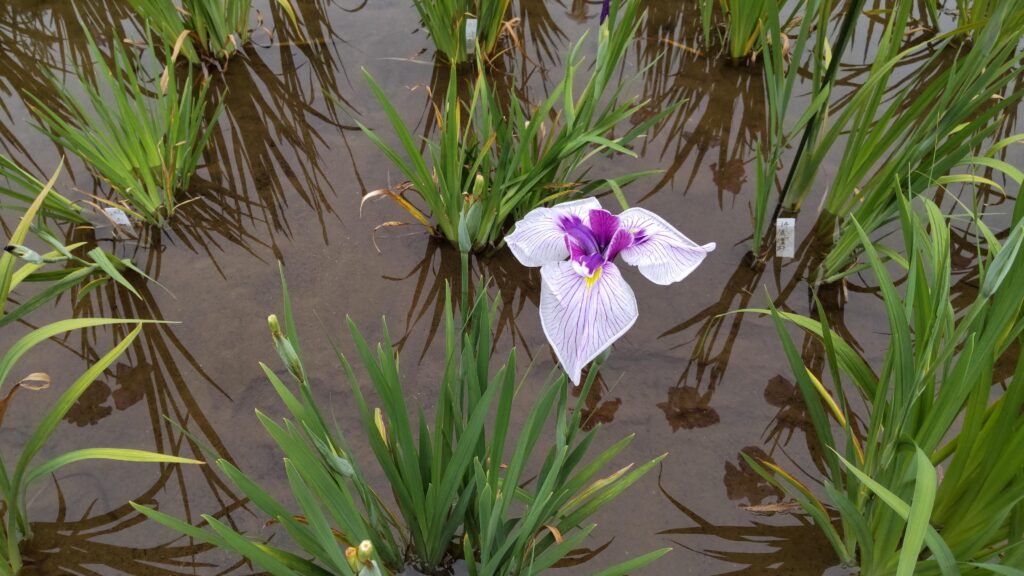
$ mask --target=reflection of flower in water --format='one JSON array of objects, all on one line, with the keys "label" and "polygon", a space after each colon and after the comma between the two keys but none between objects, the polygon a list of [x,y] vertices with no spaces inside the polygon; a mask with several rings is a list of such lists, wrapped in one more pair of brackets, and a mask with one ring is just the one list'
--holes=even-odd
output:
[{"label": "reflection of flower in water", "polygon": [[703,395],[694,387],[683,386],[669,388],[667,401],[657,405],[664,413],[674,432],[681,428],[685,429],[704,428],[717,424],[720,420],[718,413],[709,406],[712,394],[710,390]]},{"label": "reflection of flower in water", "polygon": [[[723,481],[725,485],[728,499],[735,501],[746,499],[749,506],[761,504],[765,499],[773,497],[777,500],[781,500],[783,496],[782,492],[773,486],[751,468],[744,458],[740,454],[737,465],[726,461]],[[741,451],[756,460],[771,461],[770,457],[760,447],[746,447]]]},{"label": "reflection of flower in water", "polygon": [[808,452],[820,473],[825,473],[825,466],[822,446],[813,432],[813,425],[802,396],[798,387],[783,376],[778,375],[769,380],[764,392],[765,402],[780,409],[764,431],[765,439],[771,443],[773,452],[776,446],[789,444],[797,430],[803,431]]},{"label": "reflection of flower in water", "polygon": [[738,195],[742,190],[743,185],[746,181],[745,166],[742,158],[732,158],[724,161],[720,164],[716,162],[710,165],[713,177],[713,181],[720,190],[724,190]]},{"label": "reflection of flower in water", "polygon": [[782,375],[777,375],[770,379],[764,391],[764,398],[769,404],[778,408],[788,408],[792,410],[796,410],[803,411],[803,400],[801,394],[794,384]]},{"label": "reflection of flower in water", "polygon": [[113,393],[115,407],[119,410],[124,410],[143,400],[146,394],[147,388],[151,382],[153,367],[149,363],[141,362],[136,366],[131,366],[119,362],[116,367],[116,376],[117,388]]},{"label": "reflection of flower in water", "polygon": [[65,420],[80,427],[94,425],[112,413],[113,408],[105,404],[111,393],[110,387],[104,382],[97,381],[88,387],[66,414]]},{"label": "reflection of flower in water", "polygon": [[[111,415],[114,408],[121,411],[133,406],[146,398],[147,389],[151,382],[153,366],[146,362],[141,362],[137,367],[122,362],[117,364],[115,371],[116,389],[112,391],[109,385],[102,381],[95,381],[71,408],[65,417],[67,421],[81,427],[97,424],[101,420]],[[113,407],[105,403],[112,397],[114,403]]]},{"label": "reflection of flower in water", "polygon": [[634,114],[630,116],[629,121],[631,125],[636,126],[641,124],[657,114],[661,112],[661,107],[651,102],[639,108]]},{"label": "reflection of flower in water", "polygon": [[764,391],[764,398],[767,403],[778,408],[778,412],[773,420],[769,437],[781,438],[783,432],[787,430],[788,434],[784,443],[788,443],[796,429],[809,430],[811,423],[800,390],[791,382],[780,374],[770,379]]},{"label": "reflection of flower in water", "polygon": [[[599,374],[597,380],[591,388],[585,401],[585,406],[581,412],[581,428],[585,431],[589,431],[597,426],[611,423],[614,419],[616,413],[622,403],[622,399],[617,397],[610,400],[602,401],[603,394],[608,391]],[[572,395],[578,397],[583,388],[575,386],[572,390]]]}]

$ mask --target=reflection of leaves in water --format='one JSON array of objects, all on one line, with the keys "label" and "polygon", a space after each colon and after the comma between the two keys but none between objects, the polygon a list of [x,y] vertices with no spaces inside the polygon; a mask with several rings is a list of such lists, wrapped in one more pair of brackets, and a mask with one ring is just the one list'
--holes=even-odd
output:
[{"label": "reflection of leaves in water", "polygon": [[[745,500],[748,505],[759,505],[769,498],[774,498],[776,502],[782,499],[783,493],[769,483],[749,465],[743,457],[739,456],[736,464],[726,462],[723,480],[728,498],[734,501],[741,501]],[[759,447],[754,446],[745,448],[740,451],[757,460],[772,462],[770,456]]]},{"label": "reflection of leaves in water", "polygon": [[[785,519],[795,519],[796,524],[780,525],[770,523],[752,515],[752,521],[748,524],[730,525],[719,525],[701,516],[673,497],[663,485],[659,477],[659,488],[667,500],[686,517],[688,526],[661,531],[659,534],[682,538],[672,540],[679,546],[715,560],[729,563],[738,567],[721,575],[763,576],[793,574],[820,574],[838,562],[833,549],[819,528],[807,517],[801,514],[788,514],[779,517]],[[698,544],[702,538],[711,539],[705,547]]]},{"label": "reflection of leaves in water", "polygon": [[[25,94],[33,94],[52,107],[55,95],[47,79],[38,71],[45,67],[57,74],[68,73],[76,66],[82,67],[87,74],[91,73],[91,60],[85,38],[81,31],[83,25],[99,37],[126,38],[125,22],[130,22],[125,3],[119,0],[77,0],[73,2],[39,2],[35,0],[6,0],[0,3],[0,43],[3,47],[0,69],[0,108],[12,123],[21,115],[12,115],[9,101],[16,97],[24,98]],[[33,161],[32,155],[19,141],[17,133],[18,123],[13,130],[8,122],[0,122],[0,139],[7,152],[18,151],[28,163]],[[37,166],[37,173],[48,173]]]},{"label": "reflection of leaves in water", "polygon": [[[114,411],[140,405],[151,418],[148,429],[145,425],[131,431],[133,442],[145,443],[147,432],[151,435],[152,449],[158,452],[206,460],[208,455],[191,438],[184,436],[172,421],[192,429],[194,436],[222,457],[230,458],[219,435],[196,401],[191,386],[206,385],[226,396],[178,338],[169,324],[146,324],[141,338],[135,340],[114,369],[106,374],[107,381],[98,380],[69,414],[68,419],[79,425],[94,424]],[[142,540],[149,524],[142,524],[145,519],[126,504],[109,511],[93,512],[91,504],[81,518],[68,519],[66,505],[61,499],[57,521],[33,523],[35,534],[28,559],[37,563],[28,573],[44,574],[95,574],[91,566],[103,565],[125,574],[193,574],[193,568],[205,566],[194,557],[208,548],[169,542],[154,547],[137,549],[127,545],[109,543],[109,538],[116,533],[119,539]],[[192,501],[213,499],[227,522],[235,524],[228,514],[244,503],[210,466],[185,467],[164,466],[140,469],[139,475],[159,470],[159,475],[141,495],[116,492],[117,497],[156,505],[159,498],[164,508],[180,507],[187,511]],[[163,320],[148,284],[140,278],[130,278],[143,298],[136,298],[119,285],[105,285],[85,295],[74,311],[79,316],[108,316]],[[100,340],[123,337],[125,328],[115,325],[109,330],[82,330],[81,348],[75,352],[87,363],[92,363],[106,350]],[[189,375],[183,374],[179,361],[188,367]],[[178,504],[166,494],[178,494]],[[152,260],[146,262],[143,268],[152,268]],[[106,382],[117,382],[114,391]]]},{"label": "reflection of leaves in water", "polygon": [[553,565],[554,568],[564,568],[583,565],[591,561],[608,548],[614,539],[611,539],[599,546],[592,548],[580,548],[574,549],[568,554]]},{"label": "reflection of leaves in water", "polygon": [[[25,576],[77,575],[90,576],[97,574],[97,567],[111,568],[119,574],[154,576],[183,576],[204,573],[229,574],[244,565],[245,561],[241,560],[232,565],[218,566],[214,559],[204,560],[202,554],[216,550],[213,546],[174,536],[168,541],[142,547],[109,542],[112,536],[119,536],[138,526],[149,527],[147,519],[126,504],[109,511],[93,512],[94,501],[79,518],[68,518],[68,507],[62,491],[57,483],[58,515],[52,522],[32,522],[33,538],[26,543],[25,555],[26,565],[21,574]],[[160,478],[149,490],[134,499],[139,502],[154,504],[156,495],[166,489],[167,482],[172,478],[171,469],[178,466],[167,466]],[[230,514],[242,508],[244,501],[236,500],[218,510],[213,516],[230,522]]]},{"label": "reflection of leaves in water", "polygon": [[[674,346],[678,348],[696,339],[697,343],[692,357],[679,379],[680,383],[689,381],[691,368],[695,370],[694,376],[698,386],[707,376],[708,388],[712,390],[723,380],[733,348],[747,314],[736,314],[732,312],[754,306],[754,293],[760,289],[763,299],[764,289],[764,274],[770,270],[774,278],[775,294],[771,297],[777,306],[784,307],[799,287],[806,287],[807,276],[817,268],[824,255],[817,231],[813,231],[803,239],[796,252],[793,260],[784,262],[780,259],[772,259],[768,265],[757,268],[750,266],[750,253],[738,263],[732,275],[727,281],[717,301],[660,334],[659,339],[686,333],[697,327],[696,336]],[[841,317],[830,319],[833,329],[842,335],[847,336]],[[847,341],[856,342],[851,336]],[[787,273],[784,282],[783,271]]]},{"label": "reflection of leaves in water", "polygon": [[719,423],[720,418],[716,410],[709,406],[713,392],[711,388],[702,395],[696,387],[683,386],[675,387],[669,387],[667,401],[656,405],[665,413],[666,418],[674,433],[680,429],[694,429],[708,427]]},{"label": "reflection of leaves in water", "polygon": [[699,311],[686,320],[660,334],[659,339],[680,334],[684,334],[694,327],[701,326],[697,333],[700,340],[691,359],[680,378],[680,382],[688,380],[691,369],[695,369],[695,380],[697,384],[703,382],[705,374],[709,370],[708,388],[714,389],[723,377],[731,355],[733,344],[738,336],[745,315],[726,316],[730,311],[749,307],[755,290],[761,278],[761,274],[753,269],[744,261],[739,263],[736,269],[723,288],[719,300]]},{"label": "reflection of leaves in water", "polygon": [[32,391],[40,391],[49,389],[51,383],[49,375],[45,373],[37,372],[29,375],[13,385],[3,397],[0,401],[0,427],[4,419],[9,408],[13,402],[16,395],[20,390],[25,389]]},{"label": "reflection of leaves in water", "polygon": [[[445,298],[445,285],[450,284],[453,288],[453,304],[458,304],[461,262],[460,253],[443,240],[432,238],[426,243],[426,253],[419,263],[403,276],[383,276],[386,280],[402,282],[415,277],[415,284],[405,320],[405,329],[394,345],[400,351],[414,332],[414,327],[429,316],[429,330],[421,352],[420,361],[426,355],[442,322]],[[533,269],[525,269],[513,258],[508,250],[503,250],[489,257],[473,255],[470,259],[471,286],[475,286],[478,279],[484,278],[500,292],[501,299],[494,333],[495,342],[507,331],[514,344],[519,344],[528,357],[532,358],[529,343],[517,326],[516,319],[528,301],[538,306],[539,280]]]},{"label": "reflection of leaves in water", "polygon": [[333,117],[334,105],[327,105],[328,112],[321,111],[306,101],[328,87],[309,87],[307,96],[297,78],[297,70],[286,66],[280,71],[272,69],[256,50],[251,55],[233,64],[220,80],[224,84],[222,127],[211,139],[205,155],[210,171],[207,197],[216,202],[222,225],[231,229],[252,230],[246,236],[247,240],[257,237],[272,246],[274,254],[280,256],[275,241],[280,234],[290,237],[292,233],[286,218],[289,197],[296,195],[316,213],[325,243],[327,238],[327,217],[334,214],[330,199],[334,192],[322,164],[321,151],[328,149],[327,141],[311,123],[341,127]]},{"label": "reflection of leaves in water", "polygon": [[149,236],[141,238],[140,246],[146,247],[146,258],[159,258],[166,244],[176,244],[198,254],[204,253],[223,278],[224,273],[218,261],[218,252],[222,252],[227,244],[236,246],[258,258],[254,248],[258,246],[267,246],[265,242],[232,219],[224,217],[225,212],[222,208],[230,195],[211,194],[205,191],[205,184],[201,178],[193,177],[190,192],[197,201],[189,202],[176,210],[175,216],[163,230],[144,229]]},{"label": "reflection of leaves in water", "polygon": [[[42,65],[59,76],[69,76],[70,83],[79,82],[71,70],[79,66],[88,78],[92,73],[90,56],[82,29],[82,24],[96,35],[101,46],[122,38],[141,38],[141,30],[129,31],[134,14],[125,10],[124,2],[101,0],[82,0],[81,2],[53,4],[44,12],[29,9],[28,3],[15,2],[13,8],[8,2],[0,7],[0,39],[9,50],[0,61],[0,93],[6,84],[10,84],[20,96],[32,94],[46,102],[53,97],[53,92],[44,78],[35,73]],[[205,252],[216,265],[215,252],[225,242],[239,246],[251,252],[253,247],[265,244],[258,235],[251,234],[237,222],[224,216],[229,194],[202,194],[198,202],[185,199],[180,215],[173,219],[166,230],[144,229],[140,241],[158,252],[167,239],[197,252]],[[18,142],[16,137],[0,132],[5,148],[16,150],[31,163],[39,153],[31,153]],[[109,192],[100,179],[89,176],[82,185],[85,193],[103,197]],[[194,180],[190,194],[209,192],[211,187],[199,177]],[[7,99],[0,99],[0,107],[6,107]],[[37,165],[35,172],[42,172]]]},{"label": "reflection of leaves in water", "polygon": [[671,185],[680,169],[688,163],[691,167],[683,193],[692,188],[700,168],[708,164],[707,155],[717,148],[717,159],[711,163],[712,179],[718,190],[720,207],[726,205],[724,191],[733,197],[740,192],[745,181],[746,162],[753,158],[754,142],[765,139],[765,107],[762,77],[745,69],[728,65],[724,59],[710,59],[696,49],[700,36],[700,19],[696,4],[658,0],[649,0],[643,4],[649,16],[640,29],[636,52],[636,68],[650,65],[643,78],[643,98],[649,100],[648,107],[652,113],[682,101],[681,108],[652,129],[650,137],[643,142],[642,155],[655,156],[647,148],[657,141],[664,141],[659,156],[665,174],[641,199],[645,199]]},{"label": "reflection of leaves in water", "polygon": [[[816,433],[803,396],[798,386],[786,377],[781,375],[777,375],[768,380],[763,394],[765,401],[770,405],[779,409],[763,432],[763,436],[769,447],[768,454],[774,454],[777,448],[788,446],[797,430],[804,436],[807,451],[819,474],[825,475],[827,471],[824,456],[824,449]],[[818,376],[826,371],[824,346],[819,338],[803,331],[803,344],[800,354],[804,366]],[[860,420],[851,407],[850,416],[854,433],[860,435],[861,425]]]},{"label": "reflection of leaves in water", "polygon": [[[769,453],[774,455],[776,448],[787,446],[797,431],[801,432],[805,439],[807,451],[820,473],[824,474],[826,470],[821,445],[816,435],[805,403],[799,388],[788,379],[778,374],[769,380],[764,391],[764,398],[767,403],[779,409],[762,433],[769,446]],[[810,368],[814,365],[805,359],[805,364]],[[810,337],[806,337],[804,342],[809,341]]]},{"label": "reflection of leaves in water", "polygon": [[[554,65],[561,61],[561,45],[569,39],[554,20],[550,12],[550,3],[546,0],[520,0],[518,4],[521,35],[521,41],[523,46],[533,46],[533,57],[542,68],[545,63]],[[574,10],[571,14],[575,14],[576,0],[574,0]]]},{"label": "reflection of leaves in water", "polygon": [[[308,96],[322,92],[340,96],[339,79],[348,77],[341,54],[347,43],[336,31],[338,26],[331,22],[328,12],[336,0],[303,0],[292,2],[301,23],[301,35],[293,28],[289,16],[277,2],[270,2],[270,12],[277,38],[277,44],[282,65],[282,79],[294,93]],[[362,0],[351,7],[343,9],[345,19],[362,10],[367,5],[367,0]],[[308,74],[308,86],[302,87],[302,75],[296,73],[303,68],[309,68],[313,74]],[[294,50],[301,52],[304,62],[295,62]],[[327,114],[336,119],[333,107]]]}]

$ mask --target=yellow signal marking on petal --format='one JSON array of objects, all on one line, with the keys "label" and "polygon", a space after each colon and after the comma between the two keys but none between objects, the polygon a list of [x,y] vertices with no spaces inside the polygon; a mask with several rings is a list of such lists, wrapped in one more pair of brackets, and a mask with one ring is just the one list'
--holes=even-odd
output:
[{"label": "yellow signal marking on petal", "polygon": [[597,281],[600,277],[602,272],[602,268],[598,267],[593,274],[593,275],[586,278],[587,290],[589,291],[592,287]]}]

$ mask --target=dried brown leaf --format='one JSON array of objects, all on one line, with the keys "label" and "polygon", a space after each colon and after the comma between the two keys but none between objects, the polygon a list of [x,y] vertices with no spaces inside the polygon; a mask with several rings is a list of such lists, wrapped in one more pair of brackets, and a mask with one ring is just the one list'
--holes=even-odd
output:
[{"label": "dried brown leaf", "polygon": [[51,380],[48,374],[40,372],[36,372],[28,375],[15,384],[7,394],[0,401],[0,425],[2,425],[6,412],[16,393],[23,388],[34,391],[44,390],[50,386]]}]

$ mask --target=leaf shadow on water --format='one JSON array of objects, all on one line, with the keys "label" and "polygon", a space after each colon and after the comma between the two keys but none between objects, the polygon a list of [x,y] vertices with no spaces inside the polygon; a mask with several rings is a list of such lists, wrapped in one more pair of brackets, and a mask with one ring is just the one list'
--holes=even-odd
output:
[{"label": "leaf shadow on water", "polygon": [[[667,536],[680,547],[717,561],[736,565],[735,569],[716,573],[720,575],[750,576],[821,573],[838,562],[833,550],[819,528],[806,516],[798,513],[788,514],[796,523],[782,524],[758,520],[736,525],[720,525],[706,519],[674,497],[663,485],[659,474],[659,488],[667,501],[684,515],[690,526],[664,530],[658,534]],[[757,498],[758,492],[748,492],[742,496]],[[696,544],[699,540],[711,540],[705,547]]]}]

